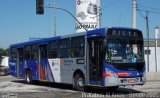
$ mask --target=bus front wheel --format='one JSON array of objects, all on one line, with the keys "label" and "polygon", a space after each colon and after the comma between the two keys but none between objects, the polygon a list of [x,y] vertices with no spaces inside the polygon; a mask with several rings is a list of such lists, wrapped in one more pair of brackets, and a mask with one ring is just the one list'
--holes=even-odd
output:
[{"label": "bus front wheel", "polygon": [[110,91],[114,91],[118,89],[120,87],[118,86],[114,86],[112,87],[108,87],[107,90]]},{"label": "bus front wheel", "polygon": [[79,91],[84,91],[85,81],[85,79],[83,75],[81,74],[76,74],[74,80],[74,88]]},{"label": "bus front wheel", "polygon": [[32,82],[32,78],[31,71],[29,70],[27,70],[25,78],[26,83],[31,84]]}]

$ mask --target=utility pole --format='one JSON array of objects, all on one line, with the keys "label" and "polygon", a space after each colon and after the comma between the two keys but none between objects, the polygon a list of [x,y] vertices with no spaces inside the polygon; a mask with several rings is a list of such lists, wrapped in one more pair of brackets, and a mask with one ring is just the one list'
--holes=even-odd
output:
[{"label": "utility pole", "polygon": [[99,21],[99,22],[98,25],[99,23],[99,28],[101,28],[101,22],[102,10],[100,6],[101,4],[101,0],[99,0],[97,1],[98,5],[98,12],[97,21]]},{"label": "utility pole", "polygon": [[[50,25],[51,27],[50,23],[51,17],[50,18],[51,13],[49,8],[49,37],[51,36],[50,32],[51,34]],[[49,1],[49,6],[50,8],[51,4]]]},{"label": "utility pole", "polygon": [[157,25],[155,28],[155,37],[156,41],[155,48],[155,61],[156,69],[156,73],[158,71],[157,68],[157,45],[158,47],[157,43],[158,45],[158,40],[159,28]]},{"label": "utility pole", "polygon": [[137,4],[137,0],[132,0],[132,27],[135,28],[136,28],[136,14]]},{"label": "utility pole", "polygon": [[148,17],[149,12],[147,10],[146,13],[146,26],[147,38],[147,67],[148,67],[147,71],[149,72],[149,30]]},{"label": "utility pole", "polygon": [[54,0],[54,36],[56,36],[56,0]]}]

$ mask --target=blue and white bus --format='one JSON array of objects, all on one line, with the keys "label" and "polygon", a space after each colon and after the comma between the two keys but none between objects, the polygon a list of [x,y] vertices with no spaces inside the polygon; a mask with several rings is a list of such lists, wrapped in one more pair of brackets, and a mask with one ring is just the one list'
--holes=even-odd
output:
[{"label": "blue and white bus", "polygon": [[112,27],[110,28],[103,28],[80,33],[73,34],[64,36],[59,36],[32,41],[16,44],[10,46],[10,53],[9,66],[10,74],[15,77],[25,79],[26,83],[31,83],[35,80],[52,82],[59,83],[63,83],[72,84],[76,90],[84,90],[85,87],[90,86],[99,86],[103,87],[116,88],[120,86],[131,85],[142,85],[146,82],[145,71],[144,51],[143,42],[143,36],[141,31],[137,29],[129,28]]}]

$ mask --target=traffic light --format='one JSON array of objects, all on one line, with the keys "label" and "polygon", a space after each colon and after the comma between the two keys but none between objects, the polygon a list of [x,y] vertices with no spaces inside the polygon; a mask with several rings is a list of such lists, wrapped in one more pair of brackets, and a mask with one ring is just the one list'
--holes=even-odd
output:
[{"label": "traffic light", "polygon": [[36,14],[44,14],[44,0],[36,0]]}]

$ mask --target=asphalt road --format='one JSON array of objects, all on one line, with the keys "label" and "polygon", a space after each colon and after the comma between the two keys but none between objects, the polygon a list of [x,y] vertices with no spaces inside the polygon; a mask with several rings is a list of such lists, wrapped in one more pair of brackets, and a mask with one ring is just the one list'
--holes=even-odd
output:
[{"label": "asphalt road", "polygon": [[160,81],[148,82],[145,85],[141,86],[133,86],[135,87],[129,86],[125,87],[121,87],[115,91],[114,92],[110,92],[104,89],[100,88],[91,88],[89,91],[85,92],[74,91],[71,85],[62,84],[58,84],[48,83],[37,82],[31,85],[25,84],[24,80],[17,79],[10,76],[0,76],[0,98],[113,98],[133,98],[137,97],[142,98],[146,97],[151,98],[159,98],[160,96]]}]

